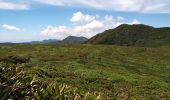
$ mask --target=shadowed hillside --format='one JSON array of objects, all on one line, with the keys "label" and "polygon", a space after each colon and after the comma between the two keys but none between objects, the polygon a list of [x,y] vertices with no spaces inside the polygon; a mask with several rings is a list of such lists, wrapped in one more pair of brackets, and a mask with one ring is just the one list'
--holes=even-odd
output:
[{"label": "shadowed hillside", "polygon": [[150,26],[139,24],[141,25],[130,25],[124,24],[117,27],[117,28],[104,31],[104,32],[97,35],[88,40],[88,43],[97,44],[114,44],[118,45],[135,46],[145,46],[150,47],[159,46],[170,45],[170,28],[167,27],[163,28],[155,28]]},{"label": "shadowed hillside", "polygon": [[83,37],[69,36],[68,37],[62,40],[61,43],[64,43],[73,44],[76,43],[74,44],[82,43],[88,40],[87,38]]}]

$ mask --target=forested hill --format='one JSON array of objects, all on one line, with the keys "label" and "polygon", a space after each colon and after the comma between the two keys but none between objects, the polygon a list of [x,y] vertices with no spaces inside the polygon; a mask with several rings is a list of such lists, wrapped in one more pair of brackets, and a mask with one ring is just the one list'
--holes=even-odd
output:
[{"label": "forested hill", "polygon": [[116,28],[104,31],[104,32],[97,35],[88,40],[87,44],[88,43],[97,44],[114,44],[118,45],[135,46],[150,46],[148,47],[161,46],[170,45],[170,27],[157,28],[153,28],[155,27],[140,24],[138,25],[130,25],[125,24],[121,25]]}]

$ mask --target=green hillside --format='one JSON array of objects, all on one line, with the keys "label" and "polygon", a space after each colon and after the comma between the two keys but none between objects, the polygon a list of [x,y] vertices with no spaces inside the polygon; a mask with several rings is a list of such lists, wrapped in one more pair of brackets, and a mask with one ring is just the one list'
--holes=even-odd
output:
[{"label": "green hillside", "polygon": [[97,44],[114,44],[118,45],[135,46],[143,46],[147,47],[164,46],[170,45],[170,28],[155,28],[150,26],[139,24],[141,25],[130,25],[124,24],[114,29],[107,30],[102,33],[99,34],[95,36],[90,39],[89,39],[88,43]]},{"label": "green hillside", "polygon": [[[120,98],[129,97],[133,100],[168,100],[170,97],[170,47],[166,46],[154,48],[136,47],[119,46],[109,45],[33,45],[19,44],[17,45],[1,45],[0,48],[0,90],[1,88],[0,95],[1,100],[9,98],[20,98],[49,99],[53,99],[61,97],[68,97],[68,95],[72,97],[76,95],[82,98],[87,96],[88,91],[93,94],[90,100],[94,100],[96,93],[98,93],[104,97],[111,98],[107,100],[113,100],[113,98],[120,96]],[[59,91],[57,88],[61,84],[66,84],[74,88],[77,88],[77,92],[74,92],[74,90],[67,90],[68,87],[64,85],[59,87]],[[80,100],[79,98],[74,100]]]},{"label": "green hillside", "polygon": [[83,43],[88,40],[87,38],[83,37],[69,36],[67,37],[60,42],[62,44],[79,44]]}]

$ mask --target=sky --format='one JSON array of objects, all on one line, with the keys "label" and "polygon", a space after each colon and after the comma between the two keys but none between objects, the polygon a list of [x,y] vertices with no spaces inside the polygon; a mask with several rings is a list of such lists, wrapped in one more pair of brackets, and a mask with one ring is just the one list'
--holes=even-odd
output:
[{"label": "sky", "polygon": [[170,0],[0,0],[0,42],[19,42],[38,41],[46,39],[63,39],[70,35],[75,36],[83,36],[89,38],[93,36],[106,30],[115,28],[122,24],[131,24],[129,25],[138,24],[144,24],[156,27],[170,27]]}]

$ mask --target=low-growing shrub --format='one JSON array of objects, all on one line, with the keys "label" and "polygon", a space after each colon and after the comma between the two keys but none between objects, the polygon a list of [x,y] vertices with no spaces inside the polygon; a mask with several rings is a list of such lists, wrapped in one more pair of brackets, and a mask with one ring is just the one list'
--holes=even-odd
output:
[{"label": "low-growing shrub", "polygon": [[7,56],[9,57],[1,58],[0,57],[0,62],[11,63],[15,64],[19,64],[26,63],[30,61],[30,57],[26,57],[14,56]]}]

